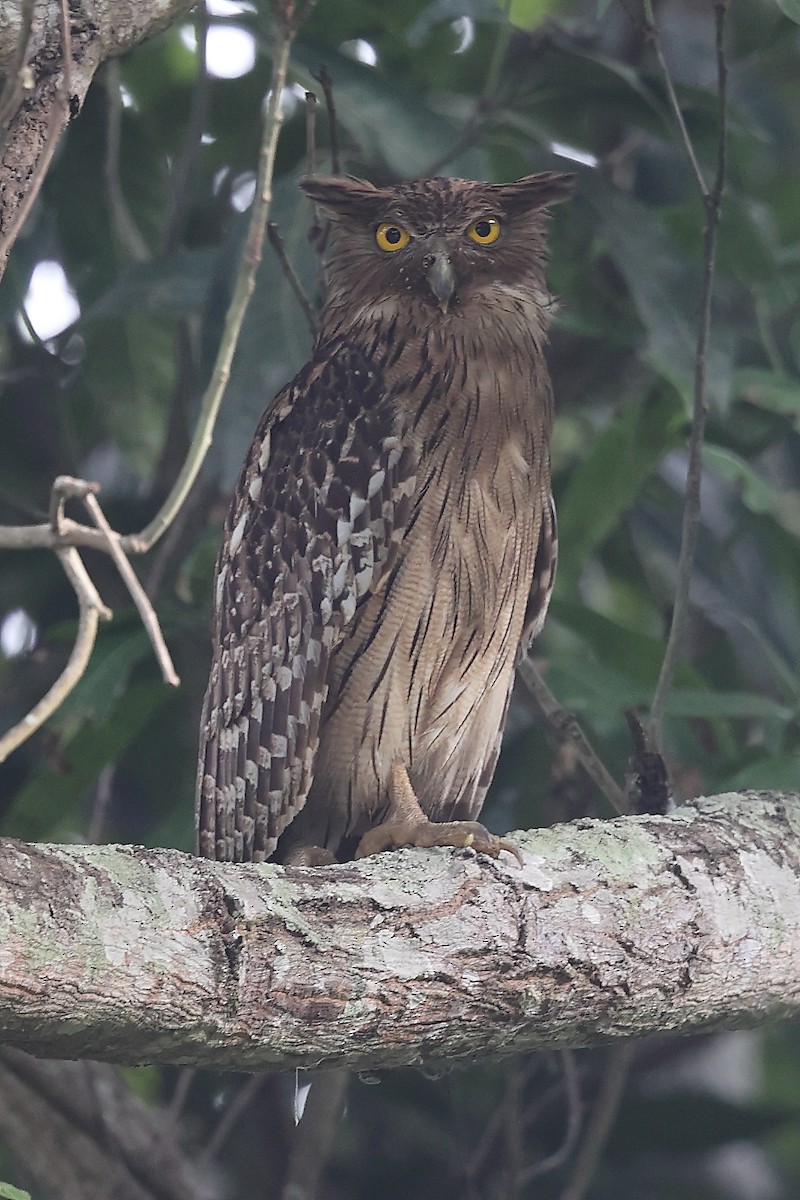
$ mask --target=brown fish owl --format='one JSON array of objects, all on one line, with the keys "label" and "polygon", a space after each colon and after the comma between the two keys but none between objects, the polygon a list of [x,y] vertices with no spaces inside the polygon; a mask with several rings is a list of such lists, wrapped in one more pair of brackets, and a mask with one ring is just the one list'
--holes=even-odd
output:
[{"label": "brown fish owl", "polygon": [[216,570],[214,656],[202,720],[198,778],[199,853],[215,859],[320,863],[370,854],[396,845],[467,845],[495,856],[507,845],[476,822],[497,761],[518,652],[541,627],[552,589],[557,541],[548,461],[553,402],[544,355],[550,298],[545,281],[544,207],[568,198],[572,176],[542,173],[502,186],[455,179],[429,179],[382,189],[352,177],[307,179],[301,186],[332,221],[332,247],[321,329],[309,361],[265,412],[242,470],[226,525]]}]

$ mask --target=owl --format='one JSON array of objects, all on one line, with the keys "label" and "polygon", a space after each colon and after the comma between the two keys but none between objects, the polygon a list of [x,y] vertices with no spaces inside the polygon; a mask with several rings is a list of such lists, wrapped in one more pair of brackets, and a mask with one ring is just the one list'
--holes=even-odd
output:
[{"label": "owl", "polygon": [[312,865],[353,859],[398,846],[466,846],[495,857],[512,847],[477,822],[496,765],[518,655],[542,626],[552,589],[556,559],[556,525],[550,478],[551,389],[544,353],[551,300],[544,277],[546,208],[569,197],[573,176],[547,172],[500,185],[440,177],[380,188],[355,177],[308,178],[299,185],[331,222],[331,245],[320,331],[308,362],[263,414],[241,473],[226,523],[215,574],[213,659],[201,723],[197,794],[198,852],[211,859]]}]

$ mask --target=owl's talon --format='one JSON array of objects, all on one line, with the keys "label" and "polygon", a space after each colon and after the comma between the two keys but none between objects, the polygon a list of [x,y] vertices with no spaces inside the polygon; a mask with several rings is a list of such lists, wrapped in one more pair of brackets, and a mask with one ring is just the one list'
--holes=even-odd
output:
[{"label": "owl's talon", "polygon": [[496,859],[503,850],[513,855],[521,867],[523,860],[518,848],[508,841],[491,834],[481,823],[468,821],[444,822],[425,821],[405,821],[380,825],[368,831],[362,836],[355,854],[356,859],[367,857],[390,849],[404,847],[428,848],[440,846],[448,846],[461,849],[468,848]]}]

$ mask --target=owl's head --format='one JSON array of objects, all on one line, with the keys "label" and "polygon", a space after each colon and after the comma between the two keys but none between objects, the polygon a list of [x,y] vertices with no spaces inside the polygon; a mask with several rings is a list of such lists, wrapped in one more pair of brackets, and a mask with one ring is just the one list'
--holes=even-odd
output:
[{"label": "owl's head", "polygon": [[424,319],[486,315],[487,305],[510,298],[542,308],[549,302],[543,272],[546,256],[543,209],[567,199],[573,190],[574,175],[549,173],[528,176],[509,184],[491,184],[460,179],[432,178],[381,189],[353,176],[306,178],[299,185],[332,221],[333,241],[328,267],[330,290],[327,303],[335,308],[366,306],[388,313],[394,304],[413,305]]}]

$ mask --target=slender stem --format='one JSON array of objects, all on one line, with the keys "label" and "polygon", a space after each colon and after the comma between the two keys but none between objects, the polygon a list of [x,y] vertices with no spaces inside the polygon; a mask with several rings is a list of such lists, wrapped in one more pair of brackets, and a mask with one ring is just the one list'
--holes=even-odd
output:
[{"label": "slender stem", "polygon": [[308,324],[312,337],[316,337],[318,326],[317,316],[311,303],[306,295],[301,282],[289,258],[277,225],[269,221],[267,228],[269,241],[279,260],[282,269],[299,303]]},{"label": "slender stem", "polygon": [[322,86],[328,118],[331,164],[331,173],[338,176],[341,172],[341,166],[338,139],[338,124],[333,91],[333,80],[327,68],[323,67],[318,75],[313,76]]},{"label": "slender stem", "polygon": [[165,683],[175,687],[179,686],[180,682],[165,641],[154,609],[130,562],[121,547],[121,538],[110,526],[94,494],[90,492],[83,497],[83,502],[97,528],[103,533],[108,543],[109,552],[136,607],[154,650]]},{"label": "slender stem", "polygon": [[569,745],[575,752],[586,773],[601,791],[616,812],[624,815],[628,810],[625,795],[613,778],[586,738],[575,716],[561,705],[549,688],[531,660],[525,656],[517,665],[517,674],[522,680],[532,700],[537,715],[551,732],[560,745]]},{"label": "slender stem", "polygon": [[[724,39],[728,0],[715,0],[715,28],[718,89],[718,135],[716,172],[713,187],[708,191],[699,169],[676,98],[673,109],[700,189],[705,211],[703,284],[700,321],[696,346],[692,424],[675,597],[668,640],[651,708],[650,725],[653,740],[658,751],[662,749],[664,715],[678,660],[682,652],[689,605],[690,584],[696,546],[701,503],[702,452],[707,412],[706,379],[708,350],[715,276],[717,238],[726,167],[727,101],[727,62],[725,56]],[[672,106],[674,91],[658,38],[654,31],[654,43],[667,83]],[[650,0],[645,0],[646,12],[651,9]]]},{"label": "slender stem", "polygon": [[119,59],[111,59],[104,67],[104,79],[107,107],[104,176],[112,226],[120,244],[134,262],[147,262],[150,257],[148,246],[132,214],[125,198],[119,170],[121,150],[121,127],[123,110]]},{"label": "slender stem", "polygon": [[583,1200],[592,1181],[611,1132],[624,1091],[632,1055],[633,1043],[627,1042],[614,1048],[590,1117],[572,1174],[558,1200]]},{"label": "slender stem", "polygon": [[46,694],[25,717],[0,738],[0,762],[39,729],[58,708],[75,687],[86,670],[96,639],[99,620],[111,618],[111,612],[102,602],[76,549],[70,546],[55,551],[76,594],[79,605],[78,632],[67,664],[59,677]]},{"label": "slender stem", "polygon": [[214,427],[223,395],[230,375],[232,362],[249,300],[254,290],[256,271],[261,258],[267,221],[272,199],[272,181],[279,135],[283,120],[281,97],[286,80],[294,30],[288,23],[277,21],[276,28],[271,85],[264,122],[264,129],[260,151],[256,194],[233,296],[226,315],[224,331],[211,378],[203,398],[197,428],[181,472],[162,508],[140,534],[122,541],[123,548],[144,551],[152,547],[165,532],[183,503],[200,470],[212,441]]}]

